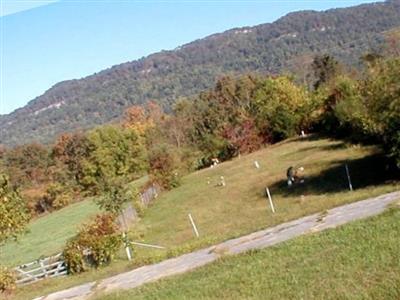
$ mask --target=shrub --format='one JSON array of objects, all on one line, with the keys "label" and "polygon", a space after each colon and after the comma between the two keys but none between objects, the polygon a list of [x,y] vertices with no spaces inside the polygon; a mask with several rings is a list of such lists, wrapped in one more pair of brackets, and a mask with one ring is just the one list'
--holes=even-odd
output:
[{"label": "shrub", "polygon": [[9,293],[13,291],[16,287],[16,280],[14,272],[5,267],[0,267],[0,293]]},{"label": "shrub", "polygon": [[63,252],[64,258],[68,269],[71,274],[84,272],[91,267],[98,267],[109,263],[113,259],[115,254],[122,244],[122,240],[115,223],[113,215],[109,214],[104,214],[102,215],[97,215],[93,221],[83,226],[78,235],[68,241]]},{"label": "shrub", "polygon": [[68,192],[64,186],[58,183],[53,183],[49,185],[43,198],[44,203],[50,208],[55,209],[59,209],[69,204],[71,198]]},{"label": "shrub", "polygon": [[54,201],[53,202],[53,208],[55,209],[59,209],[64,207],[68,205],[71,201],[71,196],[72,195],[63,193],[63,194],[58,195]]}]

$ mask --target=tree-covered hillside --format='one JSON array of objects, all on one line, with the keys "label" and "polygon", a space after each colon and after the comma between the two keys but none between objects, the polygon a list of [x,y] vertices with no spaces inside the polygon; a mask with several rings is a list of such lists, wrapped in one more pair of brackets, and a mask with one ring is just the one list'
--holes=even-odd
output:
[{"label": "tree-covered hillside", "polygon": [[217,78],[225,74],[234,74],[255,72],[276,74],[289,69],[295,72],[304,81],[306,77],[304,70],[313,55],[319,53],[329,53],[348,65],[358,66],[360,55],[382,48],[385,32],[400,25],[400,0],[394,0],[381,3],[364,5],[350,8],[329,10],[324,12],[305,11],[289,14],[273,23],[251,27],[234,29],[198,40],[171,51],[163,51],[138,60],[118,65],[82,79],[65,81],[57,84],[22,108],[8,115],[0,116],[0,144],[13,145],[36,140],[43,142],[49,142],[62,132],[91,127],[120,118],[124,109],[134,104],[142,104],[153,99],[168,110],[177,98],[195,94],[212,86]]}]

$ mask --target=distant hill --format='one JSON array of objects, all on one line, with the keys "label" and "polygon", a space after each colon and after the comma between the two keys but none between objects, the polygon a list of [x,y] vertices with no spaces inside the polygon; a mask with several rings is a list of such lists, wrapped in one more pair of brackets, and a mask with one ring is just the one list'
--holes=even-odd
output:
[{"label": "distant hill", "polygon": [[278,73],[288,69],[296,69],[302,63],[301,56],[321,53],[329,53],[348,64],[357,65],[362,54],[382,46],[384,32],[400,25],[400,0],[394,0],[381,3],[369,4],[343,9],[334,9],[323,12],[303,11],[289,14],[273,23],[264,24],[252,27],[236,28],[198,40],[169,51],[163,51],[138,60],[118,65],[79,80],[71,80],[58,83],[43,94],[31,101],[25,106],[7,115],[0,116],[0,144],[14,145],[31,141],[49,142],[62,132],[91,127],[118,119],[125,108],[134,104],[142,104],[150,100],[155,100],[168,110],[177,98],[192,95],[213,85],[217,77],[226,74],[235,74],[247,72]]}]

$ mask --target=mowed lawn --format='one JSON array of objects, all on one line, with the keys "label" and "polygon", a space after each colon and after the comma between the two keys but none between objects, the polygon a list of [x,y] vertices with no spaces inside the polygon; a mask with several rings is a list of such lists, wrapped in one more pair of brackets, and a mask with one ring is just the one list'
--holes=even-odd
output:
[{"label": "mowed lawn", "polygon": [[[130,234],[131,240],[164,246],[165,250],[138,247],[134,245],[134,261],[127,262],[122,249],[114,263],[109,266],[79,275],[43,281],[37,284],[21,288],[15,298],[22,299],[41,295],[78,284],[110,276],[119,272],[158,261],[258,230],[347,203],[364,199],[400,189],[400,182],[395,180],[395,175],[388,172],[383,157],[375,146],[362,146],[347,144],[341,141],[312,136],[304,139],[291,139],[256,152],[221,164],[214,168],[204,169],[184,177],[181,186],[168,192],[164,192],[146,209],[143,217],[132,228]],[[304,167],[304,183],[289,189],[286,183],[286,171],[289,166]],[[276,211],[272,213],[265,195],[266,186],[270,188]],[[191,212],[201,237],[195,238],[188,216]],[[348,163],[354,191],[349,191],[345,167]],[[42,239],[43,249],[47,249],[46,243],[52,243],[52,237],[47,235]],[[226,181],[226,187],[217,186],[222,175]],[[260,169],[255,168],[254,160],[259,163]]]},{"label": "mowed lawn", "polygon": [[[289,140],[254,153],[222,164],[214,168],[205,169],[185,177],[182,186],[162,195],[145,213],[144,217],[133,230],[132,236],[144,242],[173,248],[187,243],[204,244],[219,241],[247,233],[259,229],[268,227],[340,205],[395,190],[400,188],[400,182],[391,179],[393,175],[388,173],[382,156],[377,154],[377,148],[348,145],[340,141],[312,137],[308,139],[299,139]],[[286,182],[286,171],[289,166],[304,167],[304,183],[289,189]],[[195,239],[188,217],[189,212],[194,217],[201,238]],[[277,213],[272,213],[265,194],[266,186],[270,189]],[[137,248],[137,256],[159,253],[159,250]],[[354,190],[350,192],[344,164],[348,165]],[[222,175],[226,181],[226,187],[217,186]],[[259,170],[255,166],[255,160],[260,164]]]},{"label": "mowed lawn", "polygon": [[[85,200],[68,206],[60,210],[44,216],[39,217],[31,222],[28,227],[28,232],[20,237],[17,242],[11,242],[0,248],[0,265],[14,266],[36,260],[41,257],[52,255],[61,252],[65,244],[66,240],[72,237],[76,234],[79,227],[100,211],[95,203],[93,198],[89,198]],[[138,188],[145,183],[149,177],[145,176],[130,183],[130,187]]]},{"label": "mowed lawn", "polygon": [[92,200],[88,199],[68,206],[60,210],[36,219],[29,224],[27,233],[19,238],[17,242],[11,242],[0,248],[0,265],[14,266],[36,260],[41,257],[55,254],[62,251],[65,241],[75,235],[80,225],[86,220],[98,212],[98,208]]},{"label": "mowed lawn", "polygon": [[396,208],[370,219],[359,221],[334,229],[320,233],[300,237],[275,247],[254,251],[237,256],[226,256],[216,262],[189,273],[169,278],[134,289],[97,297],[96,300],[161,299],[400,299],[400,245],[399,241],[400,225],[400,209]]}]

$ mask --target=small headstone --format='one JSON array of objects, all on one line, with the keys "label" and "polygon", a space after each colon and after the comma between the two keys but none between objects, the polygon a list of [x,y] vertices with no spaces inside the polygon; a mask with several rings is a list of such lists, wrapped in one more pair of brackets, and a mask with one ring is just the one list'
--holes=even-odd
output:
[{"label": "small headstone", "polygon": [[226,185],[225,180],[223,176],[220,177],[221,182],[220,180],[220,185],[224,187]]},{"label": "small headstone", "polygon": [[304,137],[306,136],[303,130],[301,132],[301,136]]}]

